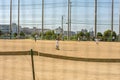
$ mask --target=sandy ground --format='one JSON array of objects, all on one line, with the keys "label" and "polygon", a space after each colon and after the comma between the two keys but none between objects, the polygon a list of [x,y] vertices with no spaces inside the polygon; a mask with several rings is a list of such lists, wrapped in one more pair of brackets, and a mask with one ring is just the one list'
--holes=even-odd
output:
[{"label": "sandy ground", "polygon": [[44,53],[47,53],[59,55],[69,56],[78,57],[95,58],[118,58],[119,60],[120,56],[120,42],[99,42],[98,46],[95,42],[89,42],[89,41],[84,42],[80,41],[81,42],[75,41],[60,41],[60,50],[57,50],[55,49],[56,41],[43,41],[39,40],[36,42],[33,40],[0,40],[0,52],[3,51],[3,52],[6,51],[27,51],[31,49]]},{"label": "sandy ground", "polygon": [[[120,80],[120,63],[99,63],[87,62],[73,61],[58,59],[49,58],[37,56],[34,56],[35,71],[36,77],[35,75],[36,80]],[[31,56],[30,58],[29,54],[28,56],[12,56],[8,55],[10,56],[0,56],[0,80],[33,80],[32,77]]]},{"label": "sandy ground", "polygon": [[[120,80],[120,63],[107,63],[87,62],[75,61],[59,59],[49,58],[48,57],[34,56],[36,80]],[[9,51],[26,51],[32,49],[41,52],[53,54],[68,56],[80,57],[105,58],[119,58],[120,60],[120,43],[116,42],[111,43],[107,42],[101,42],[97,45],[96,46],[95,42],[87,42],[67,41],[60,41],[60,50],[56,50],[55,47],[55,41],[40,41],[34,42],[34,40],[0,40],[0,52]],[[23,55],[15,56],[9,55],[3,56],[5,55],[0,55],[0,80],[33,80],[32,78],[32,74],[31,59],[30,55]]]}]

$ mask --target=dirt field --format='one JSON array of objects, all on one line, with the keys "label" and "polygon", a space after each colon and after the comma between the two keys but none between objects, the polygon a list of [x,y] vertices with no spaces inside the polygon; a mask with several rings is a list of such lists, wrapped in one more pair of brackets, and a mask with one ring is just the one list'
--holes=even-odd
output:
[{"label": "dirt field", "polygon": [[[120,63],[108,63],[88,62],[76,61],[59,59],[49,58],[48,57],[34,56],[36,80],[120,80]],[[35,44],[34,40],[0,40],[0,52],[9,51],[26,51],[32,49],[40,52],[54,54],[68,56],[80,57],[104,58],[119,58],[120,60],[120,43],[114,42],[115,43],[104,42],[100,42],[99,45],[96,45],[95,42],[87,42],[67,41],[60,41],[60,50],[56,50],[55,47],[55,41],[37,41]],[[32,74],[31,59],[30,55],[9,55],[3,56],[5,55],[0,55],[0,80],[33,80],[32,78]]]},{"label": "dirt field", "polygon": [[81,42],[73,41],[60,41],[60,50],[57,50],[55,49],[56,41],[42,41],[40,40],[36,42],[33,40],[0,40],[0,51],[27,51],[31,49],[44,53],[47,53],[59,55],[71,56],[78,57],[94,58],[120,58],[120,42],[99,42],[98,46],[95,42],[85,42],[79,41]]},{"label": "dirt field", "polygon": [[[58,59],[42,57],[38,56],[34,56],[35,69],[36,79],[37,80],[120,80],[120,63],[103,63],[89,62],[73,61]],[[32,73],[31,60],[30,56],[12,56],[8,55],[10,56],[0,56],[0,80],[33,80],[32,77]]]}]

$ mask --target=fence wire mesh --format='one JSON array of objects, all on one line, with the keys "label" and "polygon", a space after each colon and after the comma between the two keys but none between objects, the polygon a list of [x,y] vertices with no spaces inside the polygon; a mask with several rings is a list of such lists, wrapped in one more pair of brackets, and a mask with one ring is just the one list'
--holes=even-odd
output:
[{"label": "fence wire mesh", "polygon": [[[120,4],[119,0],[28,0],[0,0],[0,80],[75,80],[120,80],[120,43],[118,42],[120,39]],[[60,37],[59,46],[60,50],[56,50],[56,41],[55,41],[57,37]],[[33,61],[30,55],[31,54],[30,50],[33,49]],[[33,68],[34,70],[35,78],[33,78]],[[32,60],[34,63],[32,65]]]}]

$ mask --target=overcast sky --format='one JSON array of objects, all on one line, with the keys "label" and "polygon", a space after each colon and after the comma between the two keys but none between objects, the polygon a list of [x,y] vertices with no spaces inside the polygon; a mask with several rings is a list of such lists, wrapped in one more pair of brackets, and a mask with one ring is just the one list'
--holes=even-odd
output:
[{"label": "overcast sky", "polygon": [[[71,11],[72,11],[71,15],[72,21],[72,31],[79,31],[82,29],[94,30],[94,1],[96,0],[71,0],[72,4],[71,4],[72,6]],[[60,26],[61,26],[61,17],[64,16],[64,30],[67,30],[67,20],[68,0],[45,0],[45,28],[54,29]],[[36,27],[41,28],[42,5],[42,0],[21,0],[20,7],[20,24],[24,27],[31,27],[35,26]],[[112,0],[98,0],[98,13],[97,30],[99,32],[103,32],[108,29],[111,29],[111,4]],[[10,17],[10,5],[10,0],[0,0],[0,23],[3,24],[9,24],[10,20],[9,15]],[[118,34],[119,14],[119,0],[114,0],[114,32],[115,30]],[[13,0],[13,17],[12,21],[13,23],[17,23],[18,18],[17,17],[18,12],[17,8],[18,3],[16,2],[19,0]]]}]

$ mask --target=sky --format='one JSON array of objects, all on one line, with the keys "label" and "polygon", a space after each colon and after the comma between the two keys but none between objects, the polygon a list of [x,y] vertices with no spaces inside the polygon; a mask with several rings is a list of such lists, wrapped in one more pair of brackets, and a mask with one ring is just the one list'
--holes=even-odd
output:
[{"label": "sky", "polygon": [[[80,31],[81,29],[94,30],[94,13],[95,7],[94,9],[95,4],[94,0],[71,0],[71,30],[74,31]],[[60,26],[61,28],[61,18],[63,15],[64,19],[64,30],[67,30],[67,24],[65,24],[69,21],[67,21],[68,17],[68,0],[44,0],[45,6],[44,13],[44,28],[53,29],[57,28]],[[41,28],[42,20],[42,0],[21,0],[20,3],[20,25],[23,27],[36,27]],[[98,0],[98,5],[97,10],[98,8],[97,15],[97,32],[103,32],[108,29],[111,29],[111,4],[112,0]],[[9,24],[10,22],[10,0],[0,0],[0,24]],[[118,34],[119,28],[119,2],[120,4],[119,0],[114,0],[114,32],[115,30]],[[15,23],[19,23],[17,22],[18,18],[18,0],[13,0],[13,6],[12,22]]]}]

